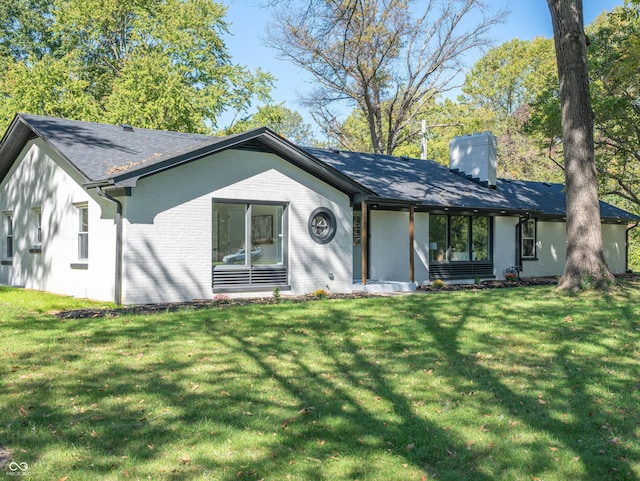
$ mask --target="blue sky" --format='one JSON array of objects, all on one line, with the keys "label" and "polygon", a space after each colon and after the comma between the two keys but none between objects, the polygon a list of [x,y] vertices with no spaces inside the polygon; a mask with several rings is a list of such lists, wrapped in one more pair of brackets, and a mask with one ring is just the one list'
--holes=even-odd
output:
[{"label": "blue sky", "polygon": [[[264,45],[265,27],[270,19],[270,11],[261,7],[267,0],[222,0],[228,7],[226,20],[230,23],[230,35],[224,39],[234,63],[244,65],[253,70],[260,68],[273,74],[277,79],[272,95],[276,103],[284,102],[286,107],[300,112],[310,124],[311,122],[306,113],[297,103],[296,93],[310,90],[310,77],[287,61],[277,59],[275,51]],[[495,28],[493,36],[497,45],[516,37],[525,40],[539,36],[551,38],[553,34],[550,16],[546,0],[487,0],[487,3],[500,7],[507,5],[511,13],[506,23]],[[584,16],[585,25],[591,23],[601,12],[610,10],[617,6],[623,5],[624,0],[583,0]],[[220,127],[229,122],[223,117]]]}]

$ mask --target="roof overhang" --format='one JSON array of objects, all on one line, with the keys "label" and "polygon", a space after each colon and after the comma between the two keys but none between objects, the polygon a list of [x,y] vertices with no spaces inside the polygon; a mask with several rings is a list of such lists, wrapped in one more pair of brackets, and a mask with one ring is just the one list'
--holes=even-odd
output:
[{"label": "roof overhang", "polygon": [[20,153],[29,140],[36,137],[36,135],[29,125],[22,120],[19,115],[16,115],[5,132],[0,142],[0,182],[2,182],[10,170],[13,164]]},{"label": "roof overhang", "polygon": [[266,127],[247,132],[227,137],[198,149],[147,167],[125,172],[102,181],[94,182],[84,185],[88,188],[108,185],[120,187],[134,187],[139,180],[199,159],[230,149],[255,150],[262,150],[276,154],[295,165],[348,195],[355,201],[372,192],[337,170],[312,156]]},{"label": "roof overhang", "polygon": [[0,141],[0,182],[2,182],[11,169],[12,166],[28,142],[33,139],[40,138],[45,143],[62,158],[68,161],[70,166],[82,177],[86,179],[85,175],[47,140],[42,134],[17,112]]}]

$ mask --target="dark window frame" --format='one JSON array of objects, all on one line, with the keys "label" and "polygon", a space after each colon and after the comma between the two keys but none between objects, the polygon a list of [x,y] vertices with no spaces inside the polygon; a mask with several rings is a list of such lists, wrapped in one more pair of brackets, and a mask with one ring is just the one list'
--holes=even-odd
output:
[{"label": "dark window frame", "polygon": [[[244,230],[245,248],[249,250],[249,255],[245,256],[244,263],[231,265],[216,264],[213,260],[214,254],[212,250],[212,287],[214,293],[260,291],[277,287],[282,290],[290,289],[288,282],[289,273],[288,258],[288,247],[289,237],[288,230],[289,202],[284,202],[257,200],[247,200],[212,198],[212,213],[216,204],[233,204],[244,207]],[[252,223],[253,217],[252,206],[277,206],[282,208],[281,233],[273,233],[274,237],[282,235],[282,264],[253,264],[251,258],[251,250],[254,246],[252,236]],[[273,222],[274,227],[278,222]]]},{"label": "dark window frame", "polygon": [[[482,216],[465,214],[457,214],[430,214],[429,243],[430,248],[433,244],[438,245],[438,239],[431,238],[431,216],[439,216],[446,219],[445,232],[445,242],[446,252],[443,260],[434,260],[429,255],[429,271],[431,279],[441,278],[446,279],[487,278],[494,278],[493,266],[494,258],[493,248],[494,244],[494,220],[493,216]],[[452,217],[464,217],[468,220],[466,225],[467,233],[467,249],[469,260],[458,260],[452,259],[451,244],[451,236]],[[473,247],[474,235],[473,220],[480,217],[485,217],[488,221],[487,230],[488,228],[487,251],[488,259],[474,259],[474,245]]]},{"label": "dark window frame", "polygon": [[[470,259],[466,260],[457,260],[451,259],[451,252],[445,255],[445,259],[441,261],[435,260],[430,260],[430,263],[468,262],[493,262],[494,227],[493,216],[478,216],[459,214],[430,214],[430,216],[436,216],[446,217],[445,235],[446,235],[445,245],[448,251],[451,247],[451,217],[463,217],[467,218],[467,239],[466,246]],[[474,248],[473,243],[474,238],[473,233],[473,219],[484,217],[489,221],[488,227],[488,243],[487,247],[488,259],[481,259],[479,260],[473,259]],[[431,225],[430,223],[429,243],[432,244],[431,233]]]}]

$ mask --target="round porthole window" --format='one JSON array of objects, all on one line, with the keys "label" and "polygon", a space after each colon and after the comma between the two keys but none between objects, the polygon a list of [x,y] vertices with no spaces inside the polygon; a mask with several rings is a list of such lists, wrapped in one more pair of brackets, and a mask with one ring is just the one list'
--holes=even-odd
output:
[{"label": "round porthole window", "polygon": [[326,208],[319,208],[314,210],[310,216],[308,224],[309,233],[313,240],[318,243],[323,244],[329,243],[334,237],[336,232],[336,219],[332,211]]}]

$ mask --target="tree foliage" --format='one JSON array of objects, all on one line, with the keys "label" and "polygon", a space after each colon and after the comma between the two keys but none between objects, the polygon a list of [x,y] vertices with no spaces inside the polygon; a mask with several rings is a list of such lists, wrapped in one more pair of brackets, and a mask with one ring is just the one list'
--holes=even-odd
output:
[{"label": "tree foliage", "polygon": [[550,82],[557,82],[557,74],[555,62],[555,53],[552,39],[538,37],[533,40],[520,40],[516,38],[490,50],[478,61],[466,75],[463,91],[467,102],[476,107],[486,107],[496,112],[502,119],[514,116],[521,107],[535,103],[538,97],[547,87]]},{"label": "tree foliage", "polygon": [[[0,80],[0,117],[5,123],[18,111],[90,120],[133,124],[142,127],[209,133],[225,108],[246,113],[255,99],[268,100],[273,78],[262,71],[250,72],[247,68],[233,64],[221,37],[229,28],[223,18],[227,8],[211,0],[57,0],[53,3],[42,0],[20,0],[15,8],[5,6],[0,9],[2,32],[1,53],[7,66]],[[42,17],[34,16],[27,9],[35,5]]]},{"label": "tree foliage", "polygon": [[489,45],[490,29],[505,18],[505,11],[490,12],[480,0],[430,0],[423,2],[408,0],[329,0],[310,2],[297,7],[289,2],[279,12],[269,32],[269,42],[282,56],[312,75],[317,85],[314,91],[304,97],[303,101],[327,136],[345,146],[345,131],[348,127],[341,118],[340,109],[353,108],[365,120],[372,152],[392,154],[397,147],[407,141],[407,135],[413,135],[413,125],[421,111],[440,94],[452,88],[454,78],[461,72],[464,53]]},{"label": "tree foliage", "polygon": [[300,114],[281,105],[266,105],[257,107],[257,111],[250,116],[233,123],[227,128],[223,129],[222,134],[229,135],[261,127],[267,127],[294,143],[299,145],[310,146],[320,144],[314,136],[312,128],[310,124],[306,123]]},{"label": "tree foliage", "polygon": [[550,141],[546,136],[534,135],[529,125],[543,123],[552,119],[540,116],[539,107],[551,99],[558,100],[558,80],[553,39],[536,38],[532,40],[514,39],[490,50],[475,64],[466,76],[460,101],[468,106],[470,111],[485,109],[493,113],[494,121],[482,130],[491,129],[498,139],[498,161],[499,175],[510,178],[524,178],[548,181],[558,181],[563,175],[562,169],[550,159],[554,157],[557,144],[555,137]]},{"label": "tree foliage", "polygon": [[[600,16],[586,30],[589,39],[588,60],[590,80],[590,96],[593,113],[596,162],[601,195],[624,200],[626,209],[640,211],[640,133],[637,127],[640,123],[640,108],[637,103],[640,96],[640,80],[637,73],[640,68],[640,2],[627,2],[626,4]],[[531,116],[525,127],[525,132],[556,152],[554,156],[557,163],[563,165],[562,147],[561,110],[557,80],[548,77],[536,100],[531,105]]]},{"label": "tree foliage", "polygon": [[601,180],[601,190],[604,195],[616,195],[635,205],[636,210],[640,210],[640,100],[640,80],[637,74],[640,68],[640,5],[627,3],[624,7],[619,7],[597,19],[589,30],[592,101],[595,115],[597,159],[598,170]]},{"label": "tree foliage", "polygon": [[51,12],[52,0],[12,0],[0,2],[0,62],[5,62],[9,59],[23,59],[32,58],[39,59],[56,48],[56,43],[50,29],[52,22]]}]

